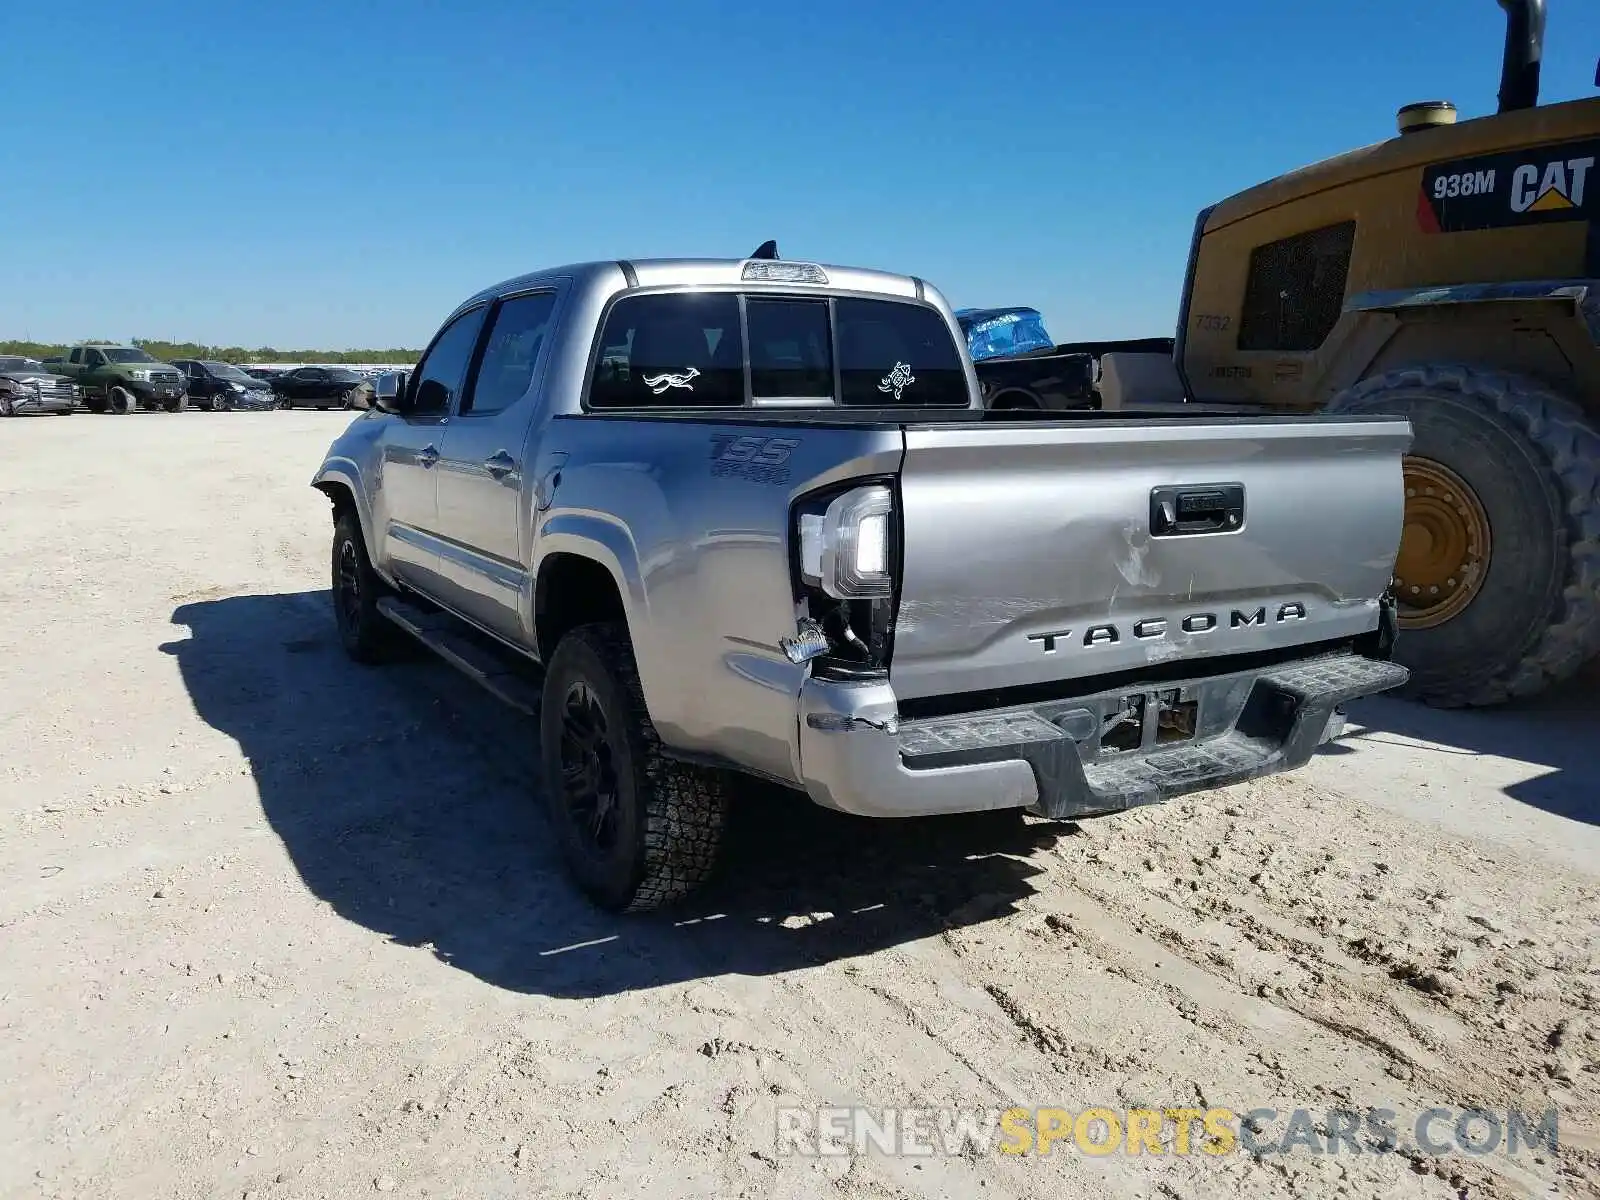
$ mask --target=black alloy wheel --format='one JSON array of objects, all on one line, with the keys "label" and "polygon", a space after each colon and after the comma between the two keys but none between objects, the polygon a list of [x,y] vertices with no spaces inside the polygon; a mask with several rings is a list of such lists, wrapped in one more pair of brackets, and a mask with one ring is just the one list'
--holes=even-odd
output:
[{"label": "black alloy wheel", "polygon": [[602,861],[616,853],[620,806],[620,783],[611,731],[602,702],[587,682],[578,679],[567,690],[561,716],[560,754],[563,801],[584,849]]}]

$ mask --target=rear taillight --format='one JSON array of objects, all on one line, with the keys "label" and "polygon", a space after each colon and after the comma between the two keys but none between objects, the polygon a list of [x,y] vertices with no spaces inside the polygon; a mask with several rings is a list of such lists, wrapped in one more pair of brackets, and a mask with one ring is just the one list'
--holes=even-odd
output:
[{"label": "rear taillight", "polygon": [[811,662],[815,671],[845,675],[880,674],[888,668],[898,584],[898,528],[894,489],[888,482],[869,482],[803,497],[793,508],[791,533],[796,590],[797,635],[782,640],[783,653],[797,664]]}]

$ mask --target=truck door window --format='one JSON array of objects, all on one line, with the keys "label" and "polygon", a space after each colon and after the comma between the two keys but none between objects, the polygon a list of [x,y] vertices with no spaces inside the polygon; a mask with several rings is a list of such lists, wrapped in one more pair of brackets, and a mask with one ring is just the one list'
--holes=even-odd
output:
[{"label": "truck door window", "polygon": [[547,292],[510,298],[498,308],[475,378],[464,399],[463,411],[475,415],[486,415],[502,411],[521,399],[528,391],[555,305],[556,293]]},{"label": "truck door window", "polygon": [[967,406],[970,402],[966,375],[956,343],[943,317],[934,309],[904,302],[841,298],[834,302],[843,405],[870,407],[895,406]]},{"label": "truck door window", "polygon": [[450,411],[461,389],[485,314],[485,308],[479,307],[459,316],[438,335],[419,366],[412,387],[416,403],[413,410],[416,415],[436,415]]},{"label": "truck door window", "polygon": [[104,355],[98,351],[90,350],[87,356],[87,364],[91,367],[96,367],[105,365],[106,359]]},{"label": "truck door window", "polygon": [[81,348],[73,348],[68,357],[68,361],[72,363],[81,363],[83,353]]},{"label": "truck door window", "polygon": [[708,292],[624,297],[613,306],[601,334],[601,351],[588,397],[590,407],[611,409],[741,407],[744,403],[744,373],[738,297]]},{"label": "truck door window", "polygon": [[756,400],[786,398],[828,399],[834,394],[834,376],[827,300],[778,300],[750,298],[747,303],[747,322],[752,395]]}]

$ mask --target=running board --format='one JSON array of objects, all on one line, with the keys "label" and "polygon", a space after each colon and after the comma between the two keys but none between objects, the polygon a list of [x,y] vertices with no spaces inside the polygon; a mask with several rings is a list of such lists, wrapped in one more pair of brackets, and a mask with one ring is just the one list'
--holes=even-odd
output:
[{"label": "running board", "polygon": [[497,653],[471,634],[462,622],[447,613],[430,613],[391,595],[378,600],[377,608],[382,615],[502,701],[529,716],[538,717],[541,694],[537,685],[513,668],[506,654]]}]

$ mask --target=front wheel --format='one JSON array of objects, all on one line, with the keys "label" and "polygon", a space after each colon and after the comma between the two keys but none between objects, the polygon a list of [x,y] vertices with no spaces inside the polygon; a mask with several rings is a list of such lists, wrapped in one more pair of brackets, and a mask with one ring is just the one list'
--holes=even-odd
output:
[{"label": "front wheel", "polygon": [[611,912],[637,912],[656,908],[687,896],[709,878],[716,864],[728,810],[725,773],[666,757],[646,709],[633,652],[624,625],[600,622],[571,630],[558,643],[544,680],[540,720],[545,801],[569,872],[591,901]]},{"label": "front wheel", "polygon": [[232,406],[229,395],[224,392],[216,392],[210,399],[209,410],[214,413],[228,412]]},{"label": "front wheel", "polygon": [[16,413],[13,401],[10,395],[0,395],[0,418],[14,417]]},{"label": "front wheel", "polygon": [[132,392],[128,389],[120,385],[114,385],[108,389],[107,398],[107,408],[110,413],[117,415],[126,415],[133,412],[137,409],[137,402]]},{"label": "front wheel", "polygon": [[1329,405],[1334,412],[1395,414],[1409,418],[1415,439],[1404,463],[1405,517],[1393,579],[1400,629],[1394,657],[1413,671],[1409,694],[1440,707],[1493,705],[1540,692],[1575,673],[1600,647],[1600,436],[1576,404],[1532,380],[1464,365],[1406,367],[1359,383]]},{"label": "front wheel", "polygon": [[378,611],[377,603],[390,590],[372,567],[358,518],[352,510],[346,508],[336,516],[332,549],[331,574],[333,606],[340,639],[348,655],[357,662],[374,665],[400,656],[406,635]]}]

